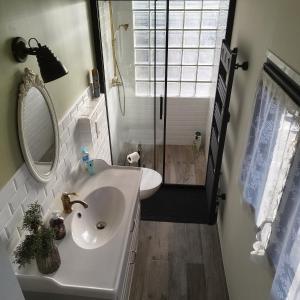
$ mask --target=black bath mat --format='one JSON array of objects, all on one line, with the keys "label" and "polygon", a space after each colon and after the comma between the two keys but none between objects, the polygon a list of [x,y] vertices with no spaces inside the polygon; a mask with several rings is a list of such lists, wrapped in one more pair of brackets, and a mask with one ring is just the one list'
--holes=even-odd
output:
[{"label": "black bath mat", "polygon": [[208,220],[208,210],[206,198],[205,188],[202,186],[176,185],[164,184],[156,194],[149,198],[141,201],[141,220],[156,221],[177,222],[184,223],[192,223],[207,224]]}]

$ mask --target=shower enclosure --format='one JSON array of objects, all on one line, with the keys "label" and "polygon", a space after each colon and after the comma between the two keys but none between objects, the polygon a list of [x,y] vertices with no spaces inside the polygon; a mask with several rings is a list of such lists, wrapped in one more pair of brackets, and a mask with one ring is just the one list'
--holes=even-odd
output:
[{"label": "shower enclosure", "polygon": [[140,165],[157,170],[163,177],[165,183],[184,184],[204,184],[206,171],[207,139],[210,135],[212,109],[214,102],[216,76],[219,62],[221,41],[225,36],[229,2],[224,0],[171,1],[165,0],[159,1],[98,1],[104,71],[113,164],[128,165],[126,157],[131,152],[140,151]]}]

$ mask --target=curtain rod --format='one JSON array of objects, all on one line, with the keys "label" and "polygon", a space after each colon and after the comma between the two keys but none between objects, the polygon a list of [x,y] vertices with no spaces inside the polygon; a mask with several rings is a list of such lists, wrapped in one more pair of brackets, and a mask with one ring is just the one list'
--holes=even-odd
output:
[{"label": "curtain rod", "polygon": [[291,98],[299,107],[300,105],[300,85],[298,84],[283,71],[268,58],[267,60],[264,64],[263,68],[266,72]]}]

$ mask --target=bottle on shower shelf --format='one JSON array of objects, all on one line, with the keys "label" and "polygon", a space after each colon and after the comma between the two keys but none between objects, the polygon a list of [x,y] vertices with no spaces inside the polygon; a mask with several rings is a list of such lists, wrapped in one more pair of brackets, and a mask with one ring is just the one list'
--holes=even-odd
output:
[{"label": "bottle on shower shelf", "polygon": [[202,135],[200,131],[196,131],[195,134],[194,140],[193,142],[195,150],[199,152],[201,148],[202,144]]}]

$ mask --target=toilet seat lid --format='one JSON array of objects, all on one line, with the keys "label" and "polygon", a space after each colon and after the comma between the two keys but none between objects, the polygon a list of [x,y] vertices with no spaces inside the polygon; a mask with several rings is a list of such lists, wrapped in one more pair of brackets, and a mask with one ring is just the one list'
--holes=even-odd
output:
[{"label": "toilet seat lid", "polygon": [[152,169],[146,168],[141,168],[142,170],[142,177],[140,186],[140,190],[142,191],[147,190],[154,189],[161,185],[162,181],[162,176],[156,171]]}]

